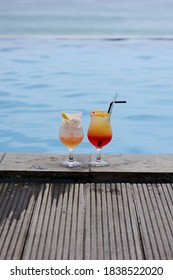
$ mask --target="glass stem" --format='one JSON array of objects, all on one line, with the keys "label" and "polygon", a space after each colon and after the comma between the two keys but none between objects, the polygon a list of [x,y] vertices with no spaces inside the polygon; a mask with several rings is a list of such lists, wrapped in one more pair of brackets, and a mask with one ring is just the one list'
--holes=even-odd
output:
[{"label": "glass stem", "polygon": [[71,162],[75,161],[74,160],[73,151],[75,150],[71,148],[69,148],[69,159],[67,159]]},{"label": "glass stem", "polygon": [[99,148],[97,148],[97,152],[96,159],[97,161],[101,161],[101,149]]}]

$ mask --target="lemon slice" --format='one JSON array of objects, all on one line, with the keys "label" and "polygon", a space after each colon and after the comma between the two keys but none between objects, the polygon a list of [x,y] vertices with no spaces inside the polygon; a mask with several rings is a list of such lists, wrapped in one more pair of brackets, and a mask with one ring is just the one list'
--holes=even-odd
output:
[{"label": "lemon slice", "polygon": [[70,119],[66,113],[65,112],[61,112],[63,113],[61,114],[63,119],[68,120]]}]

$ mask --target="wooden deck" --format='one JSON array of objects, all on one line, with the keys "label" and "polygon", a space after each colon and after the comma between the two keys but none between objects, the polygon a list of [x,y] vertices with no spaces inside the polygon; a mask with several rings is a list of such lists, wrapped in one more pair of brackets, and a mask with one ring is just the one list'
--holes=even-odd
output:
[{"label": "wooden deck", "polygon": [[0,259],[47,259],[73,259],[85,259],[89,260],[96,259],[125,259],[129,260],[148,259],[173,259],[173,155],[104,155],[111,163],[109,167],[99,168],[89,168],[88,163],[91,155],[77,155],[85,164],[84,168],[68,169],[59,166],[59,161],[67,155],[0,153]]}]

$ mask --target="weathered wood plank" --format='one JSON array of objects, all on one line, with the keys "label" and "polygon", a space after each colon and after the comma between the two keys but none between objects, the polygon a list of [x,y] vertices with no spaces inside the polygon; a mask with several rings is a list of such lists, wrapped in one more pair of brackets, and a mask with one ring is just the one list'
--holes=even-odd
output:
[{"label": "weathered wood plank", "polygon": [[38,233],[36,233],[35,241],[37,237],[38,234],[38,242],[39,240],[37,247],[38,246],[37,250],[36,259],[43,259],[44,252],[45,248],[45,244],[47,243],[47,240],[48,224],[50,217],[51,196],[50,193],[51,193],[50,188],[50,184],[46,183],[48,184],[43,185],[44,189],[44,195],[42,201],[42,206],[39,214],[39,218],[37,226]]},{"label": "weathered wood plank", "polygon": [[111,185],[107,183],[106,188],[107,205],[108,217],[108,231],[109,239],[110,255],[110,259],[117,259],[116,251],[115,238],[115,228],[113,216],[112,196],[113,196],[112,190],[113,190]]},{"label": "weathered wood plank", "polygon": [[[85,231],[86,237],[85,241],[88,243],[87,251],[89,258],[92,259],[99,258],[99,252],[102,252],[102,259],[121,259],[125,258],[138,259],[142,259],[143,255],[139,233],[137,220],[134,203],[133,204],[132,192],[129,185],[121,184],[117,185],[113,184],[92,184],[87,185],[86,194],[86,222]],[[131,224],[133,221],[133,227]]]},{"label": "weathered wood plank", "polygon": [[18,258],[18,260],[21,256],[23,245],[25,241],[25,236],[27,232],[29,221],[30,223],[30,216],[29,216],[32,211],[33,204],[33,200],[29,199],[31,198],[31,192],[30,187],[25,184],[23,185],[25,186],[21,186],[21,191],[17,206],[15,210],[14,215],[19,218],[13,219],[8,235],[11,231],[11,238],[10,247],[9,247],[6,255],[6,259],[14,259]]},{"label": "weathered wood plank", "polygon": [[85,222],[84,229],[85,227],[84,236],[84,259],[88,260],[91,259],[91,226],[90,222],[91,222],[90,218],[91,212],[91,201],[90,197],[91,195],[90,184],[86,184],[85,187]]},{"label": "weathered wood plank", "polygon": [[13,183],[9,184],[9,186],[6,182],[5,186],[8,185],[7,193],[5,193],[4,200],[0,207],[1,219],[0,249],[0,259],[20,259],[25,241],[26,236],[29,226],[32,210],[34,203],[34,199],[35,195],[30,185]]},{"label": "weathered wood plank", "polygon": [[129,259],[142,259],[143,257],[143,253],[140,240],[138,227],[137,223],[137,219],[135,211],[134,204],[132,197],[132,192],[131,185],[129,184],[122,184],[122,189],[124,190],[123,195],[124,215],[125,219],[126,231],[127,239],[129,254]]},{"label": "weathered wood plank", "polygon": [[101,259],[102,260],[104,255],[103,250],[103,235],[102,218],[102,210],[101,193],[101,186],[100,184],[96,184],[95,187],[97,189],[96,194],[97,210],[97,214],[96,218],[97,222],[96,221],[97,229],[97,259]]},{"label": "weathered wood plank", "polygon": [[112,187],[114,191],[114,193],[112,197],[113,213],[114,221],[115,239],[115,243],[116,253],[117,259],[123,259],[123,253],[122,242],[122,238],[120,224],[120,220],[119,209],[118,204],[119,196],[121,196],[121,184],[117,183],[118,184],[112,184]]},{"label": "weathered wood plank", "polygon": [[58,239],[60,232],[61,228],[60,228],[61,210],[62,208],[63,198],[64,184],[56,184],[55,187],[55,212],[54,210],[55,215],[53,229],[52,240],[50,250],[50,254],[49,258],[52,259],[56,259],[56,255],[58,248]]},{"label": "weathered wood plank", "polygon": [[173,187],[172,183],[159,183],[155,184],[143,183],[139,184],[123,183],[56,183],[48,182],[44,183],[37,180],[36,182],[8,182],[0,183],[0,258],[5,259],[122,259],[173,259]]},{"label": "weathered wood plank", "polygon": [[162,184],[163,188],[162,186],[162,190],[164,194],[163,198],[165,198],[165,202],[163,206],[163,207],[167,208],[167,212],[169,216],[169,220],[171,221],[172,213],[173,197],[173,184]]},{"label": "weathered wood plank", "polygon": [[0,186],[1,186],[0,199],[0,211],[1,215],[0,216],[0,233],[2,230],[4,222],[5,224],[6,219],[5,218],[7,214],[8,216],[8,212],[11,205],[10,200],[12,199],[13,195],[11,193],[12,188],[11,187],[12,183],[11,185],[8,183],[1,183]]},{"label": "weathered wood plank", "polygon": [[47,237],[46,241],[44,245],[44,250],[43,259],[48,260],[46,259],[50,259],[50,256],[52,252],[52,246],[55,246],[53,245],[52,244],[54,239],[53,238],[54,227],[56,227],[56,209],[58,197],[59,189],[57,185],[55,184],[50,184],[50,191],[48,199],[48,203],[50,210],[49,222],[47,225],[48,228],[47,233]]},{"label": "weathered wood plank", "polygon": [[[75,190],[74,185],[75,184],[70,184],[68,192],[68,200],[67,211],[66,228],[64,238],[64,246],[62,254],[62,259],[64,259],[66,260],[70,258],[69,253],[70,255],[69,248],[70,246],[72,241],[71,240],[71,231],[72,223],[73,207],[73,203],[77,203],[73,200]],[[74,257],[73,255],[72,259]]]},{"label": "weathered wood plank", "polygon": [[[126,183],[127,198],[127,202],[128,206],[129,216],[127,211],[127,220],[129,221],[127,229],[129,234],[130,231],[129,247],[131,259],[144,259],[144,254],[142,246],[142,241],[140,235],[139,227],[138,222],[139,222],[138,219],[136,211],[136,206],[133,191],[131,184]],[[126,208],[126,203],[125,205],[125,210]],[[132,200],[131,198],[132,195]],[[133,243],[133,247],[132,245]]]},{"label": "weathered wood plank", "polygon": [[[170,206],[165,207],[164,203],[166,199],[168,199],[169,195],[165,196],[165,185],[161,186],[161,184],[157,185],[151,184],[133,184],[133,186],[137,203],[137,209],[140,220],[140,230],[142,238],[143,247],[145,252],[145,259],[173,259],[173,237],[171,229],[173,225],[173,218],[170,212],[169,208]],[[170,202],[170,198],[168,201]]]},{"label": "weathered wood plank", "polygon": [[97,259],[97,240],[96,221],[96,210],[97,206],[96,203],[96,199],[95,184],[93,183],[91,183],[90,189],[91,193],[90,208],[91,206],[90,211],[91,215],[90,216],[90,220],[91,230],[90,234],[91,238],[91,255],[90,259]]},{"label": "weathered wood plank", "polygon": [[36,228],[38,221],[39,217],[39,213],[42,205],[42,198],[44,190],[42,185],[39,185],[38,195],[36,201],[34,209],[30,226],[28,233],[24,250],[22,258],[25,259],[35,259],[35,258],[37,251],[37,246],[36,241],[37,243],[39,236],[37,235],[36,237]]},{"label": "weathered wood plank", "polygon": [[101,184],[101,190],[102,206],[102,218],[103,234],[103,245],[104,259],[110,259],[110,246],[109,241],[108,224],[108,219],[107,208],[106,193],[105,184]]},{"label": "weathered wood plank", "polygon": [[121,235],[122,250],[123,255],[123,259],[130,259],[130,257],[128,245],[127,233],[126,222],[125,224],[126,219],[124,211],[124,202],[123,204],[124,191],[125,191],[123,187],[121,185],[121,196],[118,196],[118,203],[119,219],[119,223]]},{"label": "weathered wood plank", "polygon": [[[167,259],[171,259],[173,256],[173,207],[171,214],[165,204],[165,194],[162,188],[166,189],[165,185],[159,184],[155,185],[152,185],[153,192],[150,192],[152,201],[154,207],[158,209],[158,211],[156,211],[157,217],[157,221],[158,229],[160,233],[163,245],[164,253],[164,254],[163,258]],[[172,220],[172,225],[170,224],[171,222]]]},{"label": "weathered wood plank", "polygon": [[64,187],[64,189],[62,195],[63,199],[62,201],[61,214],[60,218],[59,233],[57,246],[56,259],[62,259],[64,243],[64,238],[66,226],[67,212],[67,202],[68,196],[69,184],[65,184]]},{"label": "weathered wood plank", "polygon": [[18,186],[14,185],[9,186],[15,188],[11,191],[10,192],[11,199],[9,200],[8,201],[8,205],[9,207],[4,211],[5,215],[5,220],[0,240],[0,242],[1,258],[4,259],[6,258],[6,254],[8,253],[8,247],[11,243],[12,238],[13,236],[14,224],[16,223],[16,219],[19,219],[19,216],[16,210],[17,206],[18,207],[20,200],[20,193],[21,192],[17,191]]},{"label": "weathered wood plank", "polygon": [[159,256],[159,259],[165,259],[165,251],[164,251],[166,244],[163,244],[162,234],[164,234],[164,232],[162,230],[162,224],[160,219],[159,210],[155,202],[153,193],[154,191],[154,186],[152,185],[143,184],[142,186],[142,190],[144,194],[145,197],[148,210],[148,217],[147,221],[148,223],[150,218],[151,229],[150,227],[149,229],[149,233],[150,233],[152,229],[153,235],[153,236],[155,240]]},{"label": "weathered wood plank", "polygon": [[[10,228],[8,231],[8,240],[6,237],[4,248],[7,253],[6,255],[6,259],[12,259],[13,257],[13,252],[15,249],[18,238],[19,232],[20,234],[20,229],[24,219],[25,209],[21,209],[24,207],[22,207],[24,203],[24,199],[26,199],[26,193],[24,189],[22,187],[21,191],[20,196],[18,200],[18,202],[14,211],[14,215],[20,216],[18,218],[18,220],[14,218],[12,221],[11,226],[10,224]],[[10,248],[9,246],[8,251],[5,247],[9,245],[7,241],[10,239],[11,239],[10,243]],[[10,235],[12,237],[10,238],[9,237]]]},{"label": "weathered wood plank", "polygon": [[76,259],[77,241],[77,230],[78,210],[78,206],[79,200],[78,202],[79,196],[79,184],[75,184],[74,189],[74,193],[73,204],[71,220],[71,234],[69,250],[69,259]]},{"label": "weathered wood plank", "polygon": [[78,205],[78,210],[77,225],[77,229],[76,246],[76,258],[77,260],[81,260],[83,259],[84,243],[84,213],[85,209],[84,198],[84,189],[85,185],[84,184],[80,184],[79,190]]},{"label": "weathered wood plank", "polygon": [[153,259],[154,257],[157,259],[161,258],[160,257],[157,246],[155,237],[152,229],[153,225],[152,226],[152,221],[149,217],[149,212],[146,200],[144,194],[142,190],[142,184],[133,184],[134,191],[137,205],[138,216],[140,220],[140,224],[139,224],[142,241],[144,248],[145,258],[148,259]]},{"label": "weathered wood plank", "polygon": [[32,184],[29,184],[26,190],[26,195],[24,201],[23,208],[25,209],[24,212],[24,216],[19,232],[18,237],[15,248],[14,249],[13,255],[13,259],[20,258],[20,259],[22,258],[23,250],[24,248],[27,235],[30,225],[30,223],[34,207],[38,192],[38,187],[34,184],[30,183]]}]

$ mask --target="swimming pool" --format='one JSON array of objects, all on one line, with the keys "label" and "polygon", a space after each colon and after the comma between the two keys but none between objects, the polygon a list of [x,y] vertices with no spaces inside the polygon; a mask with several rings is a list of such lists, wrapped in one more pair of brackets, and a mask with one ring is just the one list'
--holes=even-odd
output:
[{"label": "swimming pool", "polygon": [[87,140],[86,134],[90,119],[89,112],[94,109],[101,109],[106,110],[115,93],[118,92],[118,100],[127,100],[126,104],[115,105],[111,119],[113,134],[113,138],[110,144],[103,148],[103,153],[173,153],[172,141],[173,137],[173,112],[172,108],[173,100],[173,84],[172,80],[173,66],[173,40],[126,39],[122,40],[100,40],[96,39],[86,40],[78,38],[69,40],[43,37],[31,38],[20,37],[12,38],[0,38],[0,59],[1,63],[0,72],[0,152],[36,152],[67,153],[66,149],[58,139],[58,131],[61,119],[60,115],[62,110],[81,110],[83,114],[83,125],[85,133],[84,141],[76,149],[76,153],[92,153],[96,151]]}]

